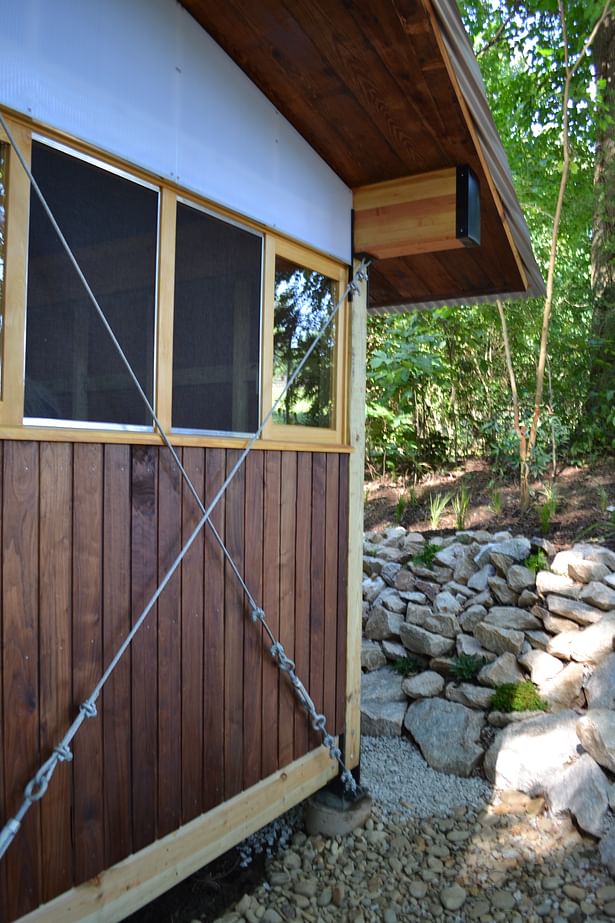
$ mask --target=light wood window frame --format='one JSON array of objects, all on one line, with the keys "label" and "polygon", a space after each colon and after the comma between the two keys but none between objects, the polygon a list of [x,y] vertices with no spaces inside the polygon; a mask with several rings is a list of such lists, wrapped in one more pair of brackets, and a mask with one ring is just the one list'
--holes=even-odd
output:
[{"label": "light wood window frame", "polygon": [[[155,410],[161,425],[176,445],[240,448],[248,439],[242,434],[172,432],[172,405],[173,325],[176,223],[177,201],[203,208],[216,217],[255,231],[263,236],[262,298],[261,307],[261,369],[260,420],[264,419],[272,404],[275,262],[276,254],[336,281],[338,298],[347,284],[348,273],[345,265],[310,248],[283,237],[265,226],[200,197],[61,133],[35,126],[2,112],[26,162],[31,164],[32,133],[73,149],[77,157],[81,154],[122,171],[126,177],[156,186],[159,191],[158,266],[154,353],[155,361]],[[0,140],[9,144],[6,214],[4,328],[0,344],[2,351],[2,390],[0,394],[0,438],[79,442],[142,444],[160,444],[162,440],[156,429],[139,427],[73,426],[50,420],[49,425],[24,424],[26,307],[30,190],[29,180],[1,127]],[[328,428],[268,422],[254,446],[258,449],[290,449],[310,451],[350,451],[347,441],[348,304],[344,304],[338,314],[333,356],[332,402],[333,427]]]},{"label": "light wood window frame", "polygon": [[[343,265],[292,242],[271,235],[266,243],[265,260],[265,303],[263,315],[263,338],[262,420],[267,415],[273,404],[273,360],[275,273],[275,264],[277,255],[309,270],[318,272],[337,283],[335,304],[346,288],[347,272]],[[263,435],[267,439],[287,442],[333,445],[346,443],[346,421],[347,329],[347,316],[348,306],[346,302],[340,309],[334,322],[337,326],[332,357],[332,413],[333,421],[331,427],[318,427],[299,424],[282,424],[270,419],[266,424]]]}]

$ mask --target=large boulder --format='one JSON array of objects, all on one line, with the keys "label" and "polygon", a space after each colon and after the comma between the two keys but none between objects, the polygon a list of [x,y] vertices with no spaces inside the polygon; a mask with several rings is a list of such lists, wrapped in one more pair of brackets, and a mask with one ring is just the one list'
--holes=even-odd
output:
[{"label": "large boulder", "polygon": [[577,734],[582,744],[595,761],[610,771],[615,773],[615,713],[605,708],[593,708],[580,718],[577,724]]},{"label": "large boulder", "polygon": [[456,703],[441,699],[423,699],[410,705],[406,714],[404,725],[419,746],[426,761],[433,769],[465,777],[469,776],[479,763],[483,755],[483,749],[478,743],[485,721],[481,713]]},{"label": "large boulder", "polygon": [[391,668],[387,667],[373,672],[364,674],[362,678],[361,705],[361,733],[367,736],[401,736],[403,721],[407,706],[407,699],[402,690],[402,677]]},{"label": "large boulder", "polygon": [[579,742],[576,732],[577,714],[570,710],[533,718],[519,723],[511,724],[497,736],[485,757],[484,766],[486,777],[500,789],[513,789],[535,795],[543,793],[554,777],[561,772],[561,767],[577,758]]},{"label": "large boulder", "polygon": [[595,836],[600,836],[604,828],[609,805],[608,800],[609,783],[605,775],[595,761],[587,753],[563,768],[552,777],[545,789],[547,803],[554,814],[561,814],[567,812],[573,815],[581,829]]}]

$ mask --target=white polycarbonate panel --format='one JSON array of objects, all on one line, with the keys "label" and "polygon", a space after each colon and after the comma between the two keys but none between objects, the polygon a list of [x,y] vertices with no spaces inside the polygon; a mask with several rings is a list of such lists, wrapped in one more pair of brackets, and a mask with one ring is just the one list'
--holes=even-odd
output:
[{"label": "white polycarbonate panel", "polygon": [[0,0],[0,103],[152,172],[347,262],[351,261],[351,191],[187,12],[173,0]]}]

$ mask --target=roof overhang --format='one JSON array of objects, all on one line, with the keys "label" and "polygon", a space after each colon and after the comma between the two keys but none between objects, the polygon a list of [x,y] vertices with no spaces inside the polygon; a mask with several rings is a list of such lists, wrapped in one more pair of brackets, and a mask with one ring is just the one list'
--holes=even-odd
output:
[{"label": "roof overhang", "polygon": [[[507,159],[491,116],[482,79],[454,0],[257,0],[226,0],[221,4],[206,0],[185,0],[181,2],[354,192],[358,217],[366,192],[383,191],[384,201],[371,200],[369,243],[377,258],[370,272],[370,311],[408,310],[445,304],[544,294],[544,284],[533,254],[529,233],[514,190]],[[459,207],[445,186],[438,190],[436,207],[429,194],[417,204],[416,189],[429,190],[433,175],[446,176],[460,167],[469,168],[480,189],[480,242],[460,240],[449,231],[450,214]],[[377,234],[406,221],[393,246]],[[415,197],[413,205],[399,201],[398,190]],[[366,239],[356,229],[355,250]],[[398,199],[391,201],[392,187]]]}]

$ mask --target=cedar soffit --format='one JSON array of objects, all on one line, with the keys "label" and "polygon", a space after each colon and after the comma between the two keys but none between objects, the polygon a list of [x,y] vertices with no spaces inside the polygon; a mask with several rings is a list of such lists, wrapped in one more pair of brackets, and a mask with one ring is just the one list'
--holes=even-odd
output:
[{"label": "cedar soffit", "polygon": [[374,310],[517,293],[539,293],[542,283],[512,184],[506,160],[491,118],[477,69],[453,0],[413,0],[223,0],[181,0],[183,5],[351,188],[465,164],[478,175],[481,191],[482,233],[480,247],[379,260],[370,272],[370,308]]}]

